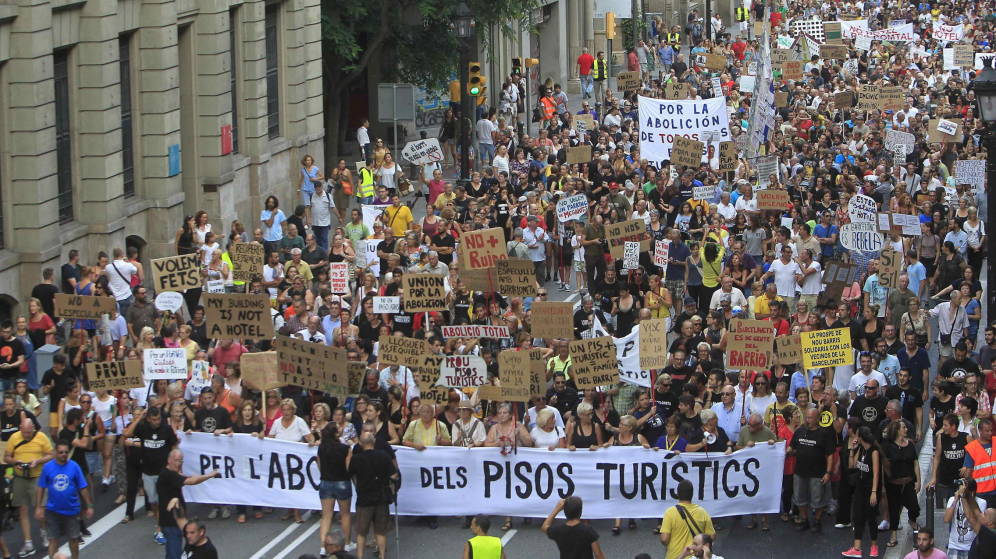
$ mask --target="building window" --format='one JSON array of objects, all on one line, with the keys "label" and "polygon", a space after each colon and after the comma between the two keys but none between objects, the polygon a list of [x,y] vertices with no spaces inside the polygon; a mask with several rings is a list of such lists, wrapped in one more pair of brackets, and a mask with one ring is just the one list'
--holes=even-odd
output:
[{"label": "building window", "polygon": [[268,138],[273,139],[280,135],[279,61],[279,5],[271,5],[266,8],[265,17],[265,48],[266,70],[267,110],[268,124]]},{"label": "building window", "polygon": [[57,164],[58,206],[59,223],[66,223],[72,221],[74,217],[73,196],[73,165],[69,73],[69,49],[64,49],[53,52],[55,124]]},{"label": "building window", "polygon": [[133,124],[132,114],[133,104],[132,100],[131,43],[132,34],[126,34],[119,37],[119,50],[121,109],[122,159],[123,188],[125,196],[131,196],[135,195]]},{"label": "building window", "polygon": [[238,139],[239,118],[238,107],[239,98],[238,91],[239,64],[240,58],[238,44],[239,46],[238,36],[239,24],[238,11],[237,8],[230,11],[230,83],[231,117],[232,152],[236,154],[239,150]]}]

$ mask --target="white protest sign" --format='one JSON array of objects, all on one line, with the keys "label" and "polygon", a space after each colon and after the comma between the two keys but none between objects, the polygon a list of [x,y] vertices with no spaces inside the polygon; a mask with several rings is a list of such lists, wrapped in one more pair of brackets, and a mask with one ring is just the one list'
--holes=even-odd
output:
[{"label": "white protest sign", "polygon": [[406,160],[416,165],[422,165],[435,162],[442,161],[444,156],[437,138],[426,138],[428,139],[412,141],[406,144],[402,151],[402,157]]},{"label": "white protest sign", "polygon": [[759,183],[755,190],[761,190],[766,189],[771,182],[771,176],[774,175],[777,180],[779,173],[779,163],[777,154],[758,158],[756,161],[756,167],[758,175]]},{"label": "white protest sign", "polygon": [[854,45],[855,49],[859,50],[866,51],[870,50],[872,46],[872,37],[865,35],[859,35],[854,40]]},{"label": "white protest sign", "polygon": [[386,206],[370,205],[361,205],[361,209],[362,221],[370,231],[372,233],[374,229],[374,224],[383,212]]},{"label": "white protest sign", "polygon": [[373,309],[375,313],[396,313],[400,312],[400,297],[396,296],[375,296],[373,299]]},{"label": "white protest sign", "polygon": [[898,213],[891,214],[893,224],[902,228],[902,236],[921,236],[922,232],[918,216],[914,215]]},{"label": "white protest sign", "polygon": [[510,336],[510,332],[507,326],[479,325],[456,325],[454,326],[442,326],[441,330],[444,338],[491,338],[493,339],[506,338]]},{"label": "white protest sign", "polygon": [[877,231],[877,224],[873,221],[867,222],[854,222],[843,225],[840,232],[840,242],[845,248],[862,252],[877,252],[881,250],[884,244],[884,238],[882,234]]},{"label": "white protest sign", "polygon": [[380,259],[377,254],[377,247],[383,241],[379,239],[369,239],[360,241],[360,248],[363,252],[365,265],[369,271],[373,273],[376,277],[380,277]]},{"label": "white protest sign", "polygon": [[445,357],[441,363],[440,372],[436,385],[457,388],[479,387],[487,384],[487,365],[482,357],[470,355],[456,355]]},{"label": "white protest sign", "polygon": [[160,311],[169,311],[174,313],[180,309],[184,302],[183,296],[179,293],[170,291],[164,291],[157,294],[154,303],[156,309]]},{"label": "white protest sign", "polygon": [[624,245],[623,268],[629,270],[636,270],[639,266],[639,262],[640,242],[636,241],[626,241]]},{"label": "white protest sign", "polygon": [[[660,518],[661,511],[677,504],[673,490],[681,479],[691,480],[696,502],[713,517],[779,512],[783,475],[785,444],[761,444],[728,454],[670,453],[634,446],[617,446],[582,452],[528,448],[519,448],[511,463],[501,447],[474,448],[433,446],[422,451],[400,446],[394,448],[403,485],[398,493],[397,514],[407,516],[480,514],[543,518],[565,494],[583,498],[585,519],[615,519],[623,510],[628,518]],[[301,443],[241,434],[223,437],[197,432],[178,436],[185,457],[182,474],[189,477],[217,470],[222,474],[209,482],[184,487],[186,502],[263,506],[315,510],[320,509],[318,448]],[[641,481],[633,486],[633,471]],[[516,472],[533,472],[518,478]],[[447,483],[446,478],[467,483]],[[633,489],[642,486],[643,494]]]},{"label": "white protest sign", "polygon": [[857,194],[850,199],[847,211],[852,222],[874,222],[876,218],[877,206],[875,200],[868,196],[861,194]]},{"label": "white protest sign", "polygon": [[662,161],[671,159],[671,152],[675,136],[704,139],[710,138],[705,149],[710,145],[718,152],[719,142],[732,140],[729,124],[729,114],[724,96],[705,100],[664,100],[639,96],[640,140],[640,155],[659,167]]},{"label": "white protest sign", "polygon": [[662,269],[661,273],[663,277],[666,272],[668,261],[670,245],[671,240],[663,240],[655,241],[654,264]]},{"label": "white protest sign", "polygon": [[902,146],[905,148],[904,153],[911,153],[915,144],[915,136],[911,133],[892,130],[888,130],[886,134],[885,143],[885,149],[895,152],[898,151],[897,146]]},{"label": "white protest sign", "polygon": [[210,280],[206,282],[205,289],[207,293],[225,293],[225,289],[224,280],[219,279],[217,280]]},{"label": "white protest sign", "polygon": [[344,262],[334,262],[329,265],[330,269],[330,290],[332,294],[345,294],[349,292],[349,277],[348,263]]},{"label": "white protest sign", "polygon": [[956,134],[958,128],[958,124],[949,120],[943,119],[939,119],[937,126],[937,130],[942,133],[952,136]]},{"label": "white protest sign", "polygon": [[979,187],[984,186],[985,176],[985,160],[957,160],[955,167],[955,176],[957,184],[967,184]]},{"label": "white protest sign", "polygon": [[784,217],[780,217],[780,225],[789,229],[790,230],[792,229],[794,222],[793,217],[786,217],[782,216]]},{"label": "white protest sign", "polygon": [[717,187],[710,185],[705,186],[693,187],[693,200],[708,200],[712,199],[715,194],[716,188]]},{"label": "white protest sign", "polygon": [[187,379],[187,370],[186,351],[182,348],[152,348],[143,350],[143,374],[146,381],[162,380]]},{"label": "white protest sign", "polygon": [[960,41],[964,36],[964,25],[960,24],[954,26],[942,24],[936,21],[933,23],[932,38],[939,41]]},{"label": "white protest sign", "polygon": [[191,376],[187,386],[191,393],[198,396],[204,389],[211,386],[211,380],[210,365],[207,361],[199,360],[195,360],[191,362]]},{"label": "white protest sign", "polygon": [[556,208],[558,219],[561,223],[584,218],[587,214],[588,210],[588,197],[584,194],[577,194],[557,201]]}]

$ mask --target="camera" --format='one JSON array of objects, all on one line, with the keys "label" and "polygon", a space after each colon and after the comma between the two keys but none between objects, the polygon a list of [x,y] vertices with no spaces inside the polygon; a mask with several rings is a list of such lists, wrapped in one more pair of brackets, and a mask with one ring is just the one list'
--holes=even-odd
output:
[{"label": "camera", "polygon": [[970,478],[967,479],[963,478],[959,478],[954,481],[954,486],[964,486],[967,493],[973,493],[976,491],[977,485],[975,480]]}]

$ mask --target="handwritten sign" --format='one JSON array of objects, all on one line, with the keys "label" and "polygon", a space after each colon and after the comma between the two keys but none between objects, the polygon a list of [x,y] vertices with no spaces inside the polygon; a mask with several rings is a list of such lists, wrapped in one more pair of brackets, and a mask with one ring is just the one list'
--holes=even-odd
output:
[{"label": "handwritten sign", "polygon": [[719,165],[718,170],[723,171],[735,171],[737,166],[739,155],[739,150],[735,141],[725,141],[719,143]]},{"label": "handwritten sign", "polygon": [[495,339],[508,338],[510,335],[508,326],[478,325],[457,325],[453,326],[441,326],[443,338],[488,338]]},{"label": "handwritten sign", "polygon": [[413,367],[420,363],[424,354],[431,354],[430,345],[425,340],[392,335],[380,336],[378,360],[381,365],[395,365]]},{"label": "handwritten sign", "polygon": [[551,338],[574,339],[573,316],[573,303],[567,302],[533,301],[531,309],[532,320],[531,331],[534,338]]},{"label": "handwritten sign", "polygon": [[274,341],[273,345],[278,354],[279,374],[282,385],[297,386],[312,390],[330,391],[344,394],[348,392],[347,360],[345,349],[282,336],[278,336]]},{"label": "handwritten sign", "polygon": [[900,86],[880,86],[879,91],[879,107],[883,110],[888,110],[897,111],[903,108],[905,100],[903,90]]},{"label": "handwritten sign", "polygon": [[110,314],[117,309],[116,301],[112,297],[63,294],[58,292],[55,296],[55,314],[64,319],[100,319],[102,314]]},{"label": "handwritten sign", "polygon": [[854,94],[850,91],[845,91],[843,92],[835,93],[833,97],[833,101],[835,106],[840,109],[848,108],[854,105]]},{"label": "handwritten sign", "polygon": [[727,366],[732,369],[751,369],[762,370],[768,367],[770,354],[773,350],[774,332],[771,322],[767,321],[739,319],[733,319],[731,323],[731,330],[728,335],[727,357],[728,361]]},{"label": "handwritten sign", "polygon": [[775,91],[775,108],[783,108],[788,106],[788,92],[782,91]]},{"label": "handwritten sign", "polygon": [[237,282],[250,282],[258,280],[262,278],[263,267],[265,258],[263,245],[255,243],[240,243],[230,246],[229,255],[232,261],[232,270],[233,280]]},{"label": "handwritten sign", "polygon": [[668,263],[670,244],[671,240],[659,240],[655,241],[654,250],[654,264],[662,268],[662,275],[666,269]]},{"label": "handwritten sign", "polygon": [[362,390],[365,379],[366,372],[368,369],[366,362],[358,361],[349,361],[347,364],[348,386],[351,394],[357,393]]},{"label": "handwritten sign", "polygon": [[981,188],[985,182],[985,160],[956,160],[955,171],[955,179],[957,184],[969,184]]},{"label": "handwritten sign", "polygon": [[587,163],[592,161],[592,145],[581,145],[579,146],[567,148],[566,163],[569,164],[574,164]]},{"label": "handwritten sign", "polygon": [[164,311],[175,312],[181,308],[184,303],[184,300],[182,295],[178,293],[169,291],[157,293],[154,303],[155,308],[160,311]]},{"label": "handwritten sign", "polygon": [[848,50],[846,46],[840,45],[832,45],[827,44],[820,46],[820,56],[826,59],[846,60],[848,56]]},{"label": "handwritten sign", "polygon": [[716,191],[716,187],[713,185],[708,185],[704,186],[699,186],[693,187],[693,200],[708,200],[712,199]]},{"label": "handwritten sign", "polygon": [[875,221],[875,216],[877,212],[877,202],[872,198],[862,194],[857,194],[849,200],[847,211],[852,222],[865,222],[870,223]]},{"label": "handwritten sign", "polygon": [[673,142],[673,147],[671,153],[671,162],[675,165],[681,165],[695,167],[700,166],[704,147],[704,143],[684,136],[675,136]]},{"label": "handwritten sign", "polygon": [[121,361],[91,362],[86,364],[86,372],[90,390],[94,391],[111,390],[127,390],[146,386],[143,377],[143,363],[138,360]]},{"label": "handwritten sign", "polygon": [[794,60],[790,60],[782,63],[781,68],[783,80],[796,80],[794,81],[802,80],[803,72],[803,65],[802,61]]},{"label": "handwritten sign", "polygon": [[187,254],[177,256],[155,259],[151,261],[153,281],[153,286],[156,291],[183,291],[201,286],[200,262],[197,254]]},{"label": "handwritten sign", "polygon": [[858,110],[869,111],[873,111],[879,109],[879,86],[868,84],[863,84],[859,86],[857,108]]},{"label": "handwritten sign", "polygon": [[496,261],[497,283],[498,291],[506,296],[527,297],[536,297],[536,291],[535,269],[532,261],[524,259],[510,259]]},{"label": "handwritten sign", "polygon": [[974,48],[972,44],[962,43],[956,43],[953,48],[953,64],[958,67],[965,68],[972,68],[974,65]]},{"label": "handwritten sign", "polygon": [[404,307],[407,312],[437,311],[446,309],[445,276],[432,274],[417,273],[413,274],[405,274],[403,278],[404,300]]},{"label": "handwritten sign", "polygon": [[579,114],[572,117],[574,128],[578,135],[582,135],[587,132],[595,129],[594,117],[590,114]]},{"label": "handwritten sign", "polygon": [[707,53],[707,54],[703,55],[704,59],[704,66],[711,70],[718,71],[722,71],[727,67],[728,59],[725,55]]},{"label": "handwritten sign", "polygon": [[269,297],[264,294],[203,294],[202,300],[205,310],[205,317],[207,324],[207,337],[217,339],[269,339],[275,335],[270,310]]},{"label": "handwritten sign", "polygon": [[556,207],[558,222],[563,223],[583,218],[587,215],[588,209],[588,197],[584,194],[577,194],[558,201]]},{"label": "handwritten sign", "polygon": [[396,313],[400,311],[400,297],[396,296],[375,296],[373,299],[374,313]]},{"label": "handwritten sign", "polygon": [[662,319],[647,319],[641,321],[639,325],[639,365],[642,370],[661,369],[667,366],[667,334],[666,321]]},{"label": "handwritten sign", "polygon": [[777,358],[777,363],[783,365],[796,365],[802,362],[801,336],[798,333],[793,335],[787,335],[776,337],[774,341],[775,345],[775,351]]},{"label": "handwritten sign", "polygon": [[498,227],[462,233],[459,248],[459,261],[462,268],[467,269],[479,269],[493,267],[496,261],[508,258],[505,241],[504,230]]},{"label": "handwritten sign", "polygon": [[686,100],[690,92],[687,83],[672,81],[664,84],[664,98],[670,100]]},{"label": "handwritten sign", "polygon": [[842,226],[840,233],[840,242],[846,249],[864,252],[879,252],[884,244],[884,239],[881,233],[878,232],[877,225],[873,222],[852,222]]},{"label": "handwritten sign", "polygon": [[280,379],[278,358],[277,351],[267,351],[254,353],[245,353],[240,356],[240,364],[241,378],[251,386],[261,391],[266,391],[279,388],[283,386]]},{"label": "handwritten sign", "polygon": [[333,294],[345,294],[349,292],[349,271],[347,262],[335,262],[329,264],[330,270],[330,292]]},{"label": "handwritten sign", "polygon": [[617,82],[620,90],[627,91],[638,89],[641,85],[641,76],[639,71],[629,71],[625,72],[620,72],[617,76]]},{"label": "handwritten sign", "polygon": [[601,386],[607,386],[618,382],[618,364],[616,347],[611,336],[602,336],[593,338],[569,341],[569,352],[573,363],[571,373],[578,389],[583,390],[594,389]]},{"label": "handwritten sign", "polygon": [[488,383],[487,365],[482,357],[471,355],[454,355],[443,358],[439,376],[436,385],[454,388],[470,388],[482,386]]},{"label": "handwritten sign", "polygon": [[645,221],[641,219],[636,219],[610,224],[606,224],[604,228],[606,237],[612,257],[617,259],[623,257],[625,241],[640,241],[640,251],[650,250],[651,242],[651,238],[647,230]]},{"label": "handwritten sign", "polygon": [[442,161],[444,157],[441,147],[437,138],[426,138],[407,143],[403,149],[401,154],[404,159],[416,165],[422,165]]},{"label": "handwritten sign", "polygon": [[950,120],[940,119],[937,125],[936,129],[940,132],[947,135],[952,136],[956,133],[958,128],[958,124]]},{"label": "handwritten sign", "polygon": [[903,259],[902,254],[894,250],[890,247],[886,247],[881,251],[879,261],[878,275],[879,285],[886,288],[898,288],[898,281],[900,273],[903,266]]},{"label": "handwritten sign", "polygon": [[837,328],[800,333],[803,362],[803,368],[810,369],[848,365],[855,363],[849,328]]},{"label": "handwritten sign", "polygon": [[790,202],[787,190],[775,189],[765,189],[763,190],[758,190],[755,194],[757,202],[757,206],[759,210],[785,210]]},{"label": "handwritten sign", "polygon": [[183,348],[148,348],[143,350],[143,371],[144,379],[148,381],[165,380],[187,379],[187,366],[186,353]]},{"label": "handwritten sign", "polygon": [[531,384],[531,372],[530,357],[528,352],[510,349],[502,351],[498,354],[499,372],[501,384],[501,401],[528,402],[531,394],[530,388]]},{"label": "handwritten sign", "polygon": [[[964,132],[961,118],[952,118],[948,119],[933,119],[929,121],[928,135],[927,138],[928,143],[959,143],[963,141]],[[952,133],[949,125],[945,125],[942,130],[941,123],[942,120],[947,122],[956,124],[956,127]]]},{"label": "handwritten sign", "polygon": [[634,270],[639,267],[640,247],[640,243],[636,241],[625,241],[624,246],[623,269],[628,270]]}]

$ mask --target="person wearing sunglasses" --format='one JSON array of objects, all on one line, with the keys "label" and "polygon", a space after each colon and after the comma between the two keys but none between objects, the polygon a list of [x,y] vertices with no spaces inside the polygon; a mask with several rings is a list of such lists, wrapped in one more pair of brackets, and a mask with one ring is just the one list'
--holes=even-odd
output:
[{"label": "person wearing sunglasses", "polygon": [[857,396],[849,411],[849,417],[857,417],[863,426],[867,426],[873,430],[877,429],[878,425],[885,417],[885,412],[887,401],[883,393],[879,380],[871,378],[863,385],[863,394]]},{"label": "person wearing sunglasses", "polygon": [[859,360],[860,369],[850,377],[848,391],[852,400],[864,392],[864,387],[870,379],[874,379],[878,381],[878,386],[885,386],[888,384],[884,374],[874,369],[874,358],[872,353],[868,351],[864,351],[860,353]]}]

